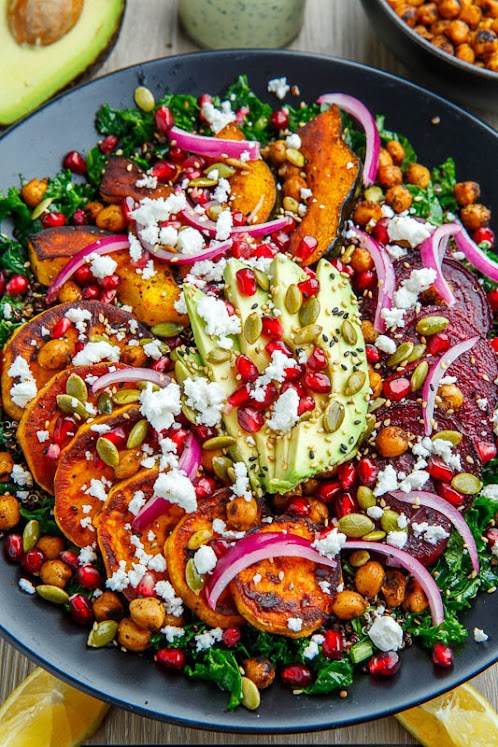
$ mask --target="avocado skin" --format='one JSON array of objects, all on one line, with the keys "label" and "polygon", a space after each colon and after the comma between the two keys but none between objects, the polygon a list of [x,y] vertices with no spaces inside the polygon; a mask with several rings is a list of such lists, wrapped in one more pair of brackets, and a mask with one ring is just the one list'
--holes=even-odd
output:
[{"label": "avocado skin", "polygon": [[48,46],[33,47],[17,44],[10,32],[7,21],[7,0],[0,0],[0,48],[2,52],[2,96],[0,100],[0,125],[9,125],[28,114],[65,87],[79,83],[90,77],[108,56],[117,40],[123,19],[126,0],[85,0],[83,11],[77,23],[63,38]]}]

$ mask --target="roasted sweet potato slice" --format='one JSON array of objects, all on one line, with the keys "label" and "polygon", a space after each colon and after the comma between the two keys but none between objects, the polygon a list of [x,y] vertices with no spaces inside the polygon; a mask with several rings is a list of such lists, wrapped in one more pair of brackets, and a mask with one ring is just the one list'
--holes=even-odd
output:
[{"label": "roasted sweet potato slice", "polygon": [[111,234],[107,231],[91,226],[63,226],[55,228],[46,229],[30,236],[28,244],[28,255],[31,267],[38,281],[44,285],[49,286],[73,256],[90,244],[98,239]]},{"label": "roasted sweet potato slice", "polygon": [[138,202],[145,197],[167,197],[172,191],[171,187],[164,185],[159,185],[154,189],[147,187],[137,187],[135,183],[144,177],[144,172],[131,160],[122,156],[111,156],[109,159],[105,168],[100,188],[100,194],[105,201],[111,203],[120,203],[125,197],[129,196]]},{"label": "roasted sweet potato slice", "polygon": [[[237,608],[241,615],[255,627],[263,631],[295,638],[306,637],[323,624],[331,612],[334,596],[323,591],[319,584],[324,581],[329,583],[332,593],[340,580],[340,570],[318,565],[312,561],[293,557],[278,557],[271,560],[264,560],[251,566],[240,572],[229,585]],[[282,517],[271,524],[262,527],[257,531],[264,532],[285,531],[311,539],[315,536],[312,527],[305,521]],[[300,619],[302,626],[298,631],[293,623],[288,622],[293,619]]]},{"label": "roasted sweet potato slice", "polygon": [[[1,385],[3,407],[10,417],[18,421],[21,417],[24,407],[49,380],[59,371],[71,367],[78,343],[85,345],[96,335],[119,348],[122,361],[129,362],[125,358],[129,341],[151,336],[150,332],[136,321],[132,315],[118,307],[93,301],[82,301],[75,304],[70,302],[53,307],[31,319],[19,328],[3,348]],[[61,321],[69,311],[76,309],[90,313],[91,317],[84,321],[84,331],[80,332],[73,323],[62,337],[53,340],[51,334],[57,323]],[[25,398],[19,390],[18,385],[23,384],[21,376],[10,376],[9,371],[12,364],[19,356],[28,364],[31,374],[31,378],[36,384]]]},{"label": "roasted sweet potato slice", "polygon": [[225,628],[240,624],[245,620],[237,614],[229,589],[225,590],[220,597],[216,611],[211,610],[208,606],[202,591],[197,593],[191,589],[186,578],[186,571],[187,563],[193,556],[195,551],[189,549],[188,544],[190,539],[194,534],[203,530],[212,532],[212,521],[217,518],[226,520],[226,506],[231,492],[227,489],[221,489],[210,498],[201,501],[196,512],[187,514],[183,517],[169,536],[165,545],[165,555],[171,582],[177,594],[198,617],[211,626]]},{"label": "roasted sweet potato slice", "polygon": [[308,202],[307,211],[299,225],[290,235],[289,252],[295,255],[301,239],[307,236],[312,236],[319,242],[312,255],[305,260],[303,264],[308,265],[315,263],[323,255],[332,249],[337,239],[342,223],[347,217],[352,207],[360,173],[360,163],[358,158],[347,146],[342,137],[341,117],[338,108],[334,106],[320,114],[299,130],[302,145],[301,150],[306,160],[304,168],[309,189],[313,190]]},{"label": "roasted sweet potato slice", "polygon": [[[110,490],[108,499],[98,518],[97,536],[108,577],[120,568],[120,563],[126,562],[126,571],[133,569],[133,565],[141,562],[139,555],[141,550],[151,557],[162,556],[163,546],[170,531],[184,514],[183,509],[173,504],[168,511],[151,524],[144,533],[134,534],[131,527],[135,515],[129,509],[129,504],[138,490],[142,491],[147,502],[154,494],[154,484],[158,474],[157,468],[150,470],[142,470],[132,477],[120,482]],[[155,582],[169,578],[167,570],[148,570]],[[136,596],[136,585],[130,584],[123,592],[130,599]],[[157,564],[161,567],[160,558]],[[142,544],[138,546],[137,539]],[[137,544],[139,549],[137,555]]]},{"label": "roasted sweet potato slice", "polygon": [[[229,180],[231,188],[230,208],[234,211],[240,211],[245,215],[250,223],[258,223],[266,221],[270,216],[276,200],[276,187],[273,175],[265,161],[260,160],[246,162],[244,170],[237,171]],[[228,123],[217,135],[218,137],[235,140],[244,140],[243,132],[233,123]]]},{"label": "roasted sweet potato slice", "polygon": [[103,463],[96,454],[96,443],[101,434],[98,426],[105,425],[112,429],[122,427],[127,434],[132,426],[143,417],[138,407],[129,405],[122,407],[110,416],[103,416],[81,426],[77,434],[61,453],[54,481],[55,509],[55,517],[61,529],[71,542],[78,546],[86,546],[95,542],[96,537],[94,521],[102,509],[111,486],[118,481],[113,468]]}]

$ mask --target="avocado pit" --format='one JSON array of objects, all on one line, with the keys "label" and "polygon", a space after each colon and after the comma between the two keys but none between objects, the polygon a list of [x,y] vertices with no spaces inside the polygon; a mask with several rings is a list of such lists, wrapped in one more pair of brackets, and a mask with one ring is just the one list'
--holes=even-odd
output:
[{"label": "avocado pit", "polygon": [[7,9],[7,20],[10,31],[17,43],[21,45],[25,44],[33,46],[47,46],[57,41],[67,34],[79,20],[83,7],[84,0],[10,0]]}]

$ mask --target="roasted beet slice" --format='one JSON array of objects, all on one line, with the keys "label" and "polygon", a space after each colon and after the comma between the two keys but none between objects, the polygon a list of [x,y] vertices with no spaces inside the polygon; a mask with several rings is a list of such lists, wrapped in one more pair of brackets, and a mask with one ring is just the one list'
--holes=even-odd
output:
[{"label": "roasted beet slice", "polygon": [[450,521],[442,514],[430,508],[424,506],[418,507],[414,507],[408,504],[397,501],[388,494],[384,497],[388,506],[400,514],[404,513],[409,520],[408,533],[408,538],[403,550],[407,552],[426,566],[430,565],[436,561],[444,551],[448,542],[448,538],[439,539],[433,544],[424,540],[423,535],[416,537],[412,527],[413,523],[422,524],[420,523],[427,522],[429,526],[438,525],[449,534],[452,526]]}]

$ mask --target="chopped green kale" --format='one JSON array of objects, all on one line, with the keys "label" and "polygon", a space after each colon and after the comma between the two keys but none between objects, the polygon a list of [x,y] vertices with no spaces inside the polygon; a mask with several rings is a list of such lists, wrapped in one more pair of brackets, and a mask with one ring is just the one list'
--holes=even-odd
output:
[{"label": "chopped green kale", "polygon": [[213,648],[210,648],[202,652],[202,656],[191,666],[189,665],[184,668],[187,675],[193,678],[206,680],[214,682],[223,690],[228,691],[230,694],[228,705],[228,710],[233,710],[240,704],[242,697],[242,691],[241,674],[236,660],[234,656],[229,650]]}]

